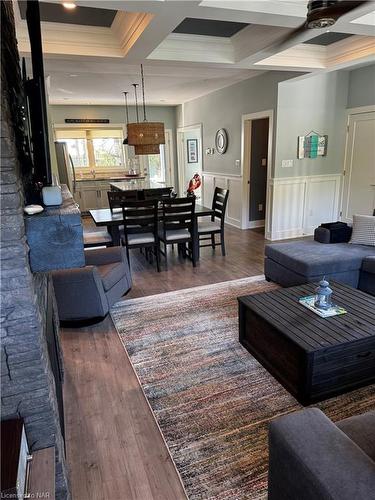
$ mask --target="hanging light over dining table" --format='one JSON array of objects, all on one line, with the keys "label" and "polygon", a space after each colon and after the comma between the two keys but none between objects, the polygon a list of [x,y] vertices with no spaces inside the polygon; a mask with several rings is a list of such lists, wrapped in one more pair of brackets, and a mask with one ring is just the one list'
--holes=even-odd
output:
[{"label": "hanging light over dining table", "polygon": [[164,123],[160,122],[151,122],[147,121],[146,112],[144,78],[143,65],[141,65],[141,84],[142,94],[143,116],[143,121],[140,123],[139,118],[137,88],[138,84],[133,84],[135,94],[136,112],[137,122],[133,123],[127,123],[127,143],[135,147],[135,155],[160,154],[160,144],[165,144],[165,132]]}]

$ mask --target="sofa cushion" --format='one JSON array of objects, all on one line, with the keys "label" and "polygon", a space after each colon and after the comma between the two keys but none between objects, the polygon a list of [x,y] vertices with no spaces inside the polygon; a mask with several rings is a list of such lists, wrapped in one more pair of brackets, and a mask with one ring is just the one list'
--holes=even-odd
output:
[{"label": "sofa cushion", "polygon": [[364,259],[362,263],[362,271],[364,271],[371,274],[375,274],[375,256],[369,256]]},{"label": "sofa cushion", "polygon": [[337,426],[353,441],[375,462],[375,411],[370,411],[360,415],[351,417],[350,417],[336,423]]},{"label": "sofa cushion", "polygon": [[352,235],[350,241],[351,244],[357,244],[375,246],[375,216],[363,215],[353,215],[353,228]]},{"label": "sofa cushion", "polygon": [[124,262],[118,262],[97,266],[97,269],[102,280],[103,286],[105,291],[109,290],[122,278],[126,275],[126,268]]},{"label": "sofa cushion", "polygon": [[325,274],[329,275],[335,273],[361,269],[363,259],[368,256],[375,256],[375,247],[360,245],[350,245],[346,243],[328,244],[322,244],[318,242],[309,240],[301,241],[271,244],[265,246],[265,256],[271,259],[283,266],[303,276],[316,276]]}]

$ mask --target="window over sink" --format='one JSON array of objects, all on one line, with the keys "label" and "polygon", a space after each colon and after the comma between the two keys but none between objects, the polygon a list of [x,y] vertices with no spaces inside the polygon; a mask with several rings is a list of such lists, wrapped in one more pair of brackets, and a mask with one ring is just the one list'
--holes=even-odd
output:
[{"label": "window over sink", "polygon": [[65,128],[55,130],[55,136],[57,141],[66,143],[75,168],[78,169],[82,168],[91,170],[112,169],[121,169],[126,167],[125,154],[123,146],[123,129],[91,129]]}]

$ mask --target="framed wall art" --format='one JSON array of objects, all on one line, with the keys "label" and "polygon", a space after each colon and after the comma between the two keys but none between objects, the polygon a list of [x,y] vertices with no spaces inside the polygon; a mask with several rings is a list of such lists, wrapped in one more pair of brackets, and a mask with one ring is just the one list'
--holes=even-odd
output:
[{"label": "framed wall art", "polygon": [[187,159],[188,163],[198,163],[198,140],[196,139],[187,139]]},{"label": "framed wall art", "polygon": [[312,131],[307,134],[303,136],[298,136],[297,149],[297,159],[310,158],[316,158],[319,156],[327,156],[328,135],[321,135],[316,132]]}]

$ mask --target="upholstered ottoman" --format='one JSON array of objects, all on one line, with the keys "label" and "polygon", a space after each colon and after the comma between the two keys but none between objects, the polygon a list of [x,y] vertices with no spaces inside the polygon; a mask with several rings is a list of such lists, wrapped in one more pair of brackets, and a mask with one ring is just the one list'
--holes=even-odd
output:
[{"label": "upholstered ottoman", "polygon": [[[370,256],[375,258],[375,247],[345,243],[329,244],[324,244],[311,240],[304,241],[284,242],[266,245],[265,250],[265,273],[266,279],[276,282],[284,286],[293,286],[305,283],[318,281],[324,276],[357,288],[359,283],[363,260]],[[366,268],[374,269],[372,259]]]}]

